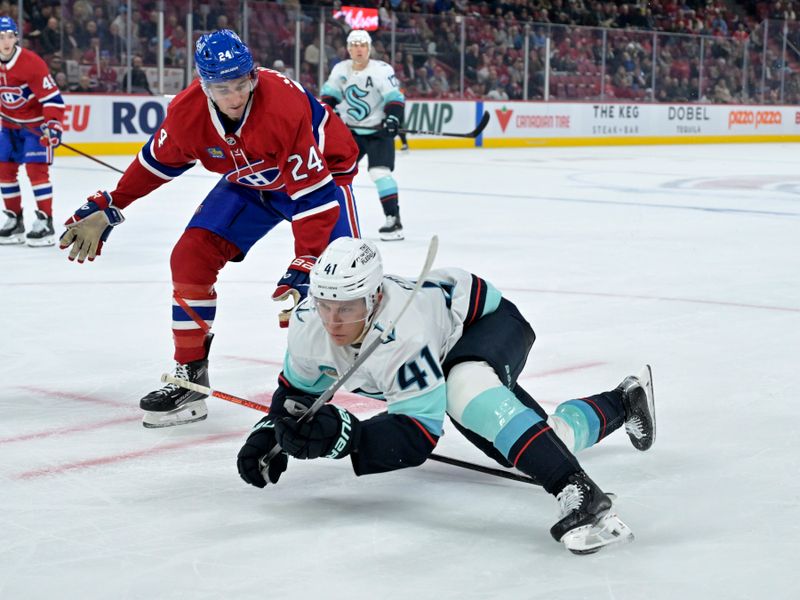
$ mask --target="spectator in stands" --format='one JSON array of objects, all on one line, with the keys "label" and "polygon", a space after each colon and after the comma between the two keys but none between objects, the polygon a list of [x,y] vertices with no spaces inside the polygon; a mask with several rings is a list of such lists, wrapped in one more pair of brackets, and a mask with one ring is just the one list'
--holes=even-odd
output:
[{"label": "spectator in stands", "polygon": [[79,80],[78,84],[70,87],[70,92],[84,94],[93,93],[97,90],[91,86],[91,82],[88,75],[82,75]]},{"label": "spectator in stands", "polygon": [[52,53],[47,62],[50,72],[51,76],[55,79],[58,73],[62,73],[66,74],[63,58],[60,52]]},{"label": "spectator in stands", "polygon": [[85,23],[83,27],[76,31],[76,38],[81,49],[84,50],[90,48],[92,38],[97,37],[99,41],[99,36],[96,23],[94,20],[90,20]]},{"label": "spectator in stands", "polygon": [[[143,67],[143,58],[139,55],[132,56],[131,75],[131,93],[152,95],[152,93],[146,73]],[[127,73],[120,79],[120,84],[124,90],[127,88]]]},{"label": "spectator in stands", "polygon": [[42,30],[39,42],[44,55],[48,55],[61,50],[61,37],[59,21],[54,17],[49,17],[46,27]]},{"label": "spectator in stands", "polygon": [[91,18],[93,13],[93,8],[89,0],[75,0],[72,6],[72,16],[74,21],[78,24],[83,24]]},{"label": "spectator in stands", "polygon": [[64,34],[62,37],[62,52],[67,60],[79,60],[81,52],[74,21],[70,20],[66,20],[64,23]]},{"label": "spectator in stands", "polygon": [[61,91],[67,91],[69,87],[68,79],[65,72],[57,72],[54,77],[56,84]]},{"label": "spectator in stands", "polygon": [[290,68],[286,67],[285,63],[280,59],[277,59],[273,62],[272,69],[279,72],[289,79],[294,79],[294,70]]},{"label": "spectator in stands", "polygon": [[115,92],[119,90],[118,77],[117,72],[109,66],[109,53],[106,51],[102,51],[100,56],[99,65],[92,65],[88,73],[89,78],[96,90],[96,91],[110,93]]}]

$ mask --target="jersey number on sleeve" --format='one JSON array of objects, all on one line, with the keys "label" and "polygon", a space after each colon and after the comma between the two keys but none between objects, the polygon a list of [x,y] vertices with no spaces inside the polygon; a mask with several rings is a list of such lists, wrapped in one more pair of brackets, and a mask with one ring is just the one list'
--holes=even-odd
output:
[{"label": "jersey number on sleeve", "polygon": [[319,172],[323,170],[324,166],[323,162],[314,146],[310,146],[308,154],[308,158],[305,162],[303,158],[300,154],[293,154],[288,157],[288,161],[294,164],[291,172],[292,176],[295,181],[300,181],[308,177],[308,172],[312,170]]},{"label": "jersey number on sleeve", "polygon": [[428,387],[428,372],[419,366],[418,362],[426,362],[435,381],[441,379],[443,375],[441,370],[437,362],[433,357],[427,345],[420,353],[420,358],[405,363],[400,369],[398,373],[398,385],[404,390],[415,384],[422,390]]}]

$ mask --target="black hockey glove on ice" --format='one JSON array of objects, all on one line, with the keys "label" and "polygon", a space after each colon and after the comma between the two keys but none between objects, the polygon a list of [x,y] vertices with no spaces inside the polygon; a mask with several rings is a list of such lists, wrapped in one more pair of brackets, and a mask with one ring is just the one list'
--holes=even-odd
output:
[{"label": "black hockey glove on ice", "polygon": [[[240,476],[247,483],[263,489],[268,483],[264,478],[260,462],[262,458],[267,456],[277,444],[275,433],[275,418],[271,416],[266,416],[255,425],[243,446],[240,450],[237,457],[237,466]],[[269,481],[274,484],[278,482],[281,474],[288,468],[288,458],[286,452],[282,451],[269,461],[266,468]]]},{"label": "black hockey glove on ice", "polygon": [[[284,417],[275,424],[276,439],[282,448],[292,456],[301,459],[313,459],[321,457],[332,458],[343,458],[359,445],[361,423],[357,418],[346,410],[326,403],[311,419],[299,423],[297,417]],[[305,398],[290,398],[309,407],[313,399]]]}]

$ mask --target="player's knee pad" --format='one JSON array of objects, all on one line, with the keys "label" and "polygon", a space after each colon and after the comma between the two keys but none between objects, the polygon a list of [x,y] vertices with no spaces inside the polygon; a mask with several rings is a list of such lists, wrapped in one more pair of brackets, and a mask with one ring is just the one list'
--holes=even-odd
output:
[{"label": "player's knee pad", "polygon": [[537,414],[519,400],[511,390],[504,386],[494,369],[486,362],[462,362],[452,368],[447,378],[447,411],[451,418],[495,444],[498,437],[518,414],[531,413],[533,420],[542,420]]},{"label": "player's knee pad", "polygon": [[368,171],[370,178],[376,183],[380,180],[388,177],[388,178],[393,180],[392,175],[392,171],[387,167],[370,167]]},{"label": "player's knee pad", "polygon": [[193,297],[210,294],[219,272],[229,260],[239,254],[238,248],[213,232],[199,228],[190,228],[185,231],[173,249],[170,260],[173,282],[176,292],[183,296]]},{"label": "player's knee pad", "polygon": [[7,183],[16,183],[17,181],[19,164],[11,162],[0,162],[0,182]]},{"label": "player's knee pad", "polygon": [[49,165],[46,163],[26,163],[25,168],[32,186],[49,183]]}]

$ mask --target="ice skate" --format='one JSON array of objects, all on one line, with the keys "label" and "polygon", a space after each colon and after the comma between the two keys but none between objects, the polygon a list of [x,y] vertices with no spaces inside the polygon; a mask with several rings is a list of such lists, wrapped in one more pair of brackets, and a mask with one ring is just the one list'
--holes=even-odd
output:
[{"label": "ice skate", "polygon": [[[186,424],[206,419],[208,413],[205,399],[208,395],[188,390],[171,383],[148,394],[140,400],[140,406],[145,412],[143,420],[143,426],[149,428],[158,428]],[[201,385],[208,386],[208,360],[205,358],[185,364],[177,363],[173,375],[178,378],[187,380]]]},{"label": "ice skate", "polygon": [[384,241],[398,241],[404,239],[402,224],[398,213],[397,215],[386,215],[386,220],[383,226],[379,230],[380,239]]},{"label": "ice skate", "polygon": [[25,244],[25,233],[22,212],[18,215],[9,210],[3,210],[6,220],[0,229],[0,245],[4,245]]},{"label": "ice skate", "polygon": [[561,512],[560,519],[550,530],[552,536],[574,554],[590,554],[598,551],[605,546],[632,541],[634,536],[629,527],[621,521],[613,510],[612,498],[606,494],[583,472],[578,472],[569,477],[568,483],[557,496]]},{"label": "ice skate", "polygon": [[618,387],[623,393],[623,401],[626,417],[625,428],[631,442],[635,448],[641,451],[647,451],[653,444],[656,437],[656,426],[651,365],[645,365],[638,375],[627,377]]},{"label": "ice skate", "polygon": [[52,222],[52,217],[47,215],[42,210],[35,210],[36,218],[29,233],[26,236],[27,245],[31,247],[40,247],[53,246],[55,243],[55,233]]}]

